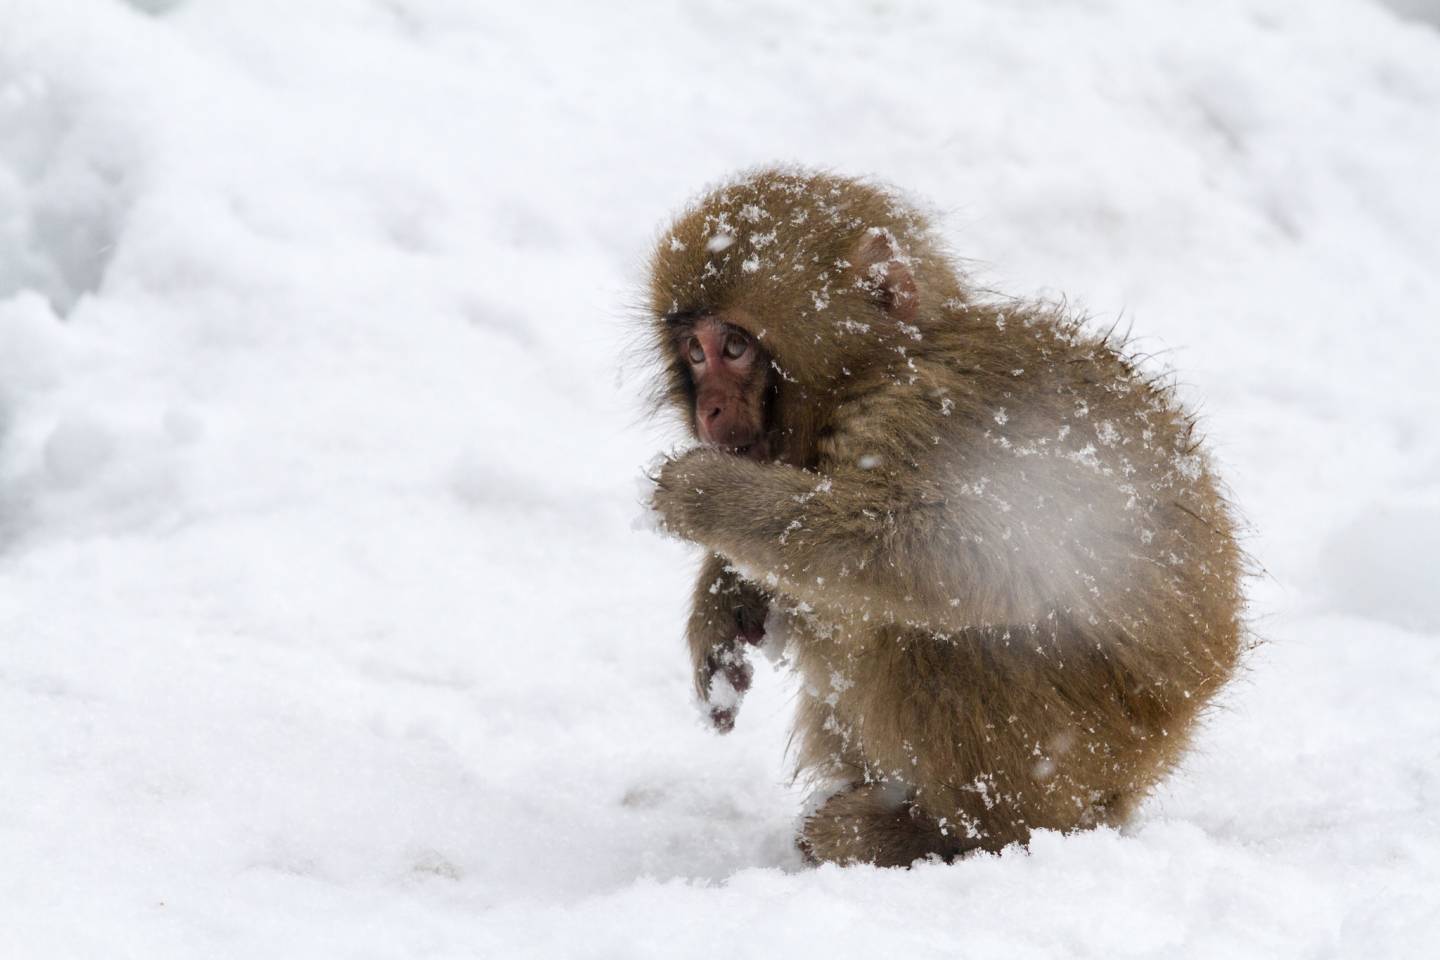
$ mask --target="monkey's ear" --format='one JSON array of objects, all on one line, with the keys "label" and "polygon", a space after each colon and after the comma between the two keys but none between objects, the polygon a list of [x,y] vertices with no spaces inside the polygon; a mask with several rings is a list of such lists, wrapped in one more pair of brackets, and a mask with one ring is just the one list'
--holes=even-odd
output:
[{"label": "monkey's ear", "polygon": [[918,293],[914,277],[909,265],[909,259],[901,251],[894,235],[885,228],[871,228],[861,237],[852,262],[859,283],[872,291],[890,315],[901,322],[913,323],[918,307]]}]

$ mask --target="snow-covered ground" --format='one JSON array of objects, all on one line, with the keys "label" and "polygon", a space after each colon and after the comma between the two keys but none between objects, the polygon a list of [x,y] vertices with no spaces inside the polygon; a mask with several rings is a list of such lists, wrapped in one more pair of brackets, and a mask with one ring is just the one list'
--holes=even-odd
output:
[{"label": "snow-covered ground", "polygon": [[[1432,956],[1440,923],[1440,2],[1359,0],[865,2],[491,3],[468,0],[0,0],[0,957],[120,957],[1365,957]],[[1067,294],[1107,324],[1121,315],[1198,403],[1266,574],[1254,587],[1258,649],[1182,773],[1148,803],[1131,831],[1038,837],[1030,850],[907,871],[802,867],[790,844],[801,795],[785,781],[790,679],[763,670],[731,737],[712,736],[694,711],[680,635],[693,558],[685,546],[632,530],[639,468],[676,434],[640,422],[641,371],[628,350],[641,263],[676,205],[736,167],[779,159],[880,176],[934,202],[949,241],[988,285],[1017,293]]]}]

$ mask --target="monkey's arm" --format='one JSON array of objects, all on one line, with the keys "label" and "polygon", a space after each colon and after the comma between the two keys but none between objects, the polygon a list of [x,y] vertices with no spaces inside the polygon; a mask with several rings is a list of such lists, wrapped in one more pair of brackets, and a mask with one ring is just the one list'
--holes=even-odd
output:
[{"label": "monkey's arm", "polygon": [[653,502],[670,531],[715,551],[750,577],[811,605],[937,628],[960,628],[1037,622],[1056,610],[1056,591],[1046,586],[1040,573],[1015,560],[1016,551],[1007,548],[995,511],[983,504],[949,501],[930,485],[900,483],[861,470],[822,475],[775,463],[761,463],[703,448],[671,461],[661,469]]},{"label": "monkey's arm", "polygon": [[[759,644],[764,638],[764,623],[770,600],[760,587],[741,579],[721,556],[711,553],[702,566],[695,587],[687,630],[687,639],[693,666],[696,695],[707,707],[711,722],[722,733],[733,727],[739,704],[738,698],[749,688],[752,670],[746,658],[746,646]],[[721,688],[717,691],[717,682],[723,678]]]}]

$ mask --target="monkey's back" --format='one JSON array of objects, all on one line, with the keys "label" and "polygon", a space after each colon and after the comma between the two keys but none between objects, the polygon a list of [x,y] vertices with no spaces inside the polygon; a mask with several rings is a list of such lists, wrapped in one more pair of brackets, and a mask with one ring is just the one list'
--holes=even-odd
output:
[{"label": "monkey's back", "polygon": [[[992,578],[974,611],[956,607],[943,622],[854,623],[841,611],[810,611],[794,626],[810,639],[796,646],[807,691],[800,708],[801,766],[812,773],[907,784],[921,809],[956,826],[973,844],[995,849],[1038,828],[1064,829],[1119,821],[1177,761],[1202,710],[1235,669],[1243,641],[1242,562],[1229,509],[1217,488],[1192,418],[1166,386],[1141,374],[1115,343],[1089,335],[1061,312],[1046,306],[965,304],[915,344],[903,377],[856,387],[849,403],[898,405],[872,422],[888,424],[886,435],[865,436],[863,415],[826,437],[820,469],[882,461],[897,489],[910,491],[933,512],[928,531],[971,577]],[[914,589],[927,589],[922,570]]]}]

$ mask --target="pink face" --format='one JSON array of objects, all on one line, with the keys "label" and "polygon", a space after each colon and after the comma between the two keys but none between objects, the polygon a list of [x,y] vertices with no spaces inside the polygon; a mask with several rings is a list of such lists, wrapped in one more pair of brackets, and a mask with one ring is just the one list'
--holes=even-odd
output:
[{"label": "pink face", "polygon": [[703,442],[725,448],[739,455],[762,459],[767,455],[764,432],[764,402],[768,378],[768,361],[754,338],[740,328],[715,317],[705,317],[677,331],[676,347],[690,374],[695,390],[695,427],[697,435]]}]

